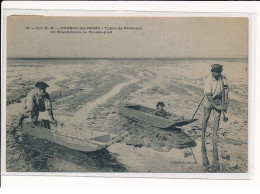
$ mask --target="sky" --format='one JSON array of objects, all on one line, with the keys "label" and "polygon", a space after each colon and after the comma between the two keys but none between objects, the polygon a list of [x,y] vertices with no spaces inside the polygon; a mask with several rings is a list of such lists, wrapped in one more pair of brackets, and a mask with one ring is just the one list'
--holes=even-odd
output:
[{"label": "sky", "polygon": [[[7,56],[10,58],[216,58],[220,57],[227,58],[248,58],[248,18],[228,17],[143,17],[64,17],[42,16],[9,16],[7,22]],[[105,27],[113,27],[112,33],[108,34],[93,33],[89,35],[89,30],[80,30],[82,33],[57,33],[57,31],[71,31],[70,29],[60,29],[63,27],[76,27],[80,28],[95,27],[99,27],[104,29],[91,31],[105,31]],[[143,30],[119,30],[118,27],[130,27],[142,29]],[[73,28],[72,31],[79,31]]]}]

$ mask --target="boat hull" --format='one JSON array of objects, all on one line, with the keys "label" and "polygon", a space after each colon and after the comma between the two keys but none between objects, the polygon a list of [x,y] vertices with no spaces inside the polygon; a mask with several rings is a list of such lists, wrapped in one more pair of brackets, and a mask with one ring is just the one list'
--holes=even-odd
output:
[{"label": "boat hull", "polygon": [[52,130],[48,127],[36,126],[32,128],[30,124],[31,123],[28,123],[24,122],[22,128],[22,132],[38,138],[46,140],[71,149],[86,152],[90,152],[95,151],[106,148],[108,146],[116,142],[117,141],[117,137],[112,135],[112,137],[108,134],[102,134],[102,136],[99,132],[98,135],[87,140],[83,140],[76,138],[66,136],[61,134],[54,130]]},{"label": "boat hull", "polygon": [[153,115],[153,113],[157,110],[150,108],[149,108],[139,105],[121,105],[119,109],[119,113],[129,119],[136,121],[145,123],[150,125],[154,127],[161,128],[165,129],[168,128],[176,126],[180,126],[191,123],[192,122],[196,120],[194,119],[193,121],[189,120],[185,120],[183,116],[176,115],[174,114],[169,114],[172,115],[168,118],[167,119],[165,118]]}]

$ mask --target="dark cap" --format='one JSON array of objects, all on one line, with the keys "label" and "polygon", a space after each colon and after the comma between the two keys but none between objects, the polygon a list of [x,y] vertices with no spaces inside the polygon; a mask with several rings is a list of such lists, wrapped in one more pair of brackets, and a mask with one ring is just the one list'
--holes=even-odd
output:
[{"label": "dark cap", "polygon": [[211,66],[211,68],[212,66],[211,71],[219,72],[222,72],[223,68],[223,66],[219,64],[212,64]]},{"label": "dark cap", "polygon": [[36,87],[41,89],[49,87],[49,85],[44,82],[37,82],[35,85]]},{"label": "dark cap", "polygon": [[156,107],[162,106],[163,107],[166,105],[162,102],[158,102]]}]

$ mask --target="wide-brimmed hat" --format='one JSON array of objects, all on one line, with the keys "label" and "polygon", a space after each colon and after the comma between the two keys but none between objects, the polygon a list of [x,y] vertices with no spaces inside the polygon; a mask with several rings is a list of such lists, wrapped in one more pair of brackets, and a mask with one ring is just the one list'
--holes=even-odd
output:
[{"label": "wide-brimmed hat", "polygon": [[220,72],[222,72],[223,68],[223,66],[219,64],[212,64],[211,67],[211,71]]},{"label": "wide-brimmed hat", "polygon": [[43,89],[49,87],[49,85],[44,82],[38,82],[34,85],[38,88]]}]

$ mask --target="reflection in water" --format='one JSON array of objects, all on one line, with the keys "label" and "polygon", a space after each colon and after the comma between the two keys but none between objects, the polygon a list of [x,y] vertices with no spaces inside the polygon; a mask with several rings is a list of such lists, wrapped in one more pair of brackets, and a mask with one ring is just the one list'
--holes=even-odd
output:
[{"label": "reflection in water", "polygon": [[[212,168],[213,171],[219,171],[220,169],[219,158],[218,154],[218,150],[216,141],[212,141],[213,145],[212,154],[213,155]],[[207,155],[207,151],[205,143],[205,139],[202,139],[202,145],[201,150],[202,154],[203,166],[207,166],[208,168],[209,164],[209,161]]]},{"label": "reflection in water", "polygon": [[216,141],[213,141],[213,148],[212,152],[213,156],[213,160],[212,165],[213,163],[213,169],[217,171],[221,170],[220,169],[219,158],[218,154],[218,150]]},{"label": "reflection in water", "polygon": [[202,153],[203,166],[208,166],[209,165],[209,161],[207,156],[207,152],[204,138],[202,141],[201,153]]}]

